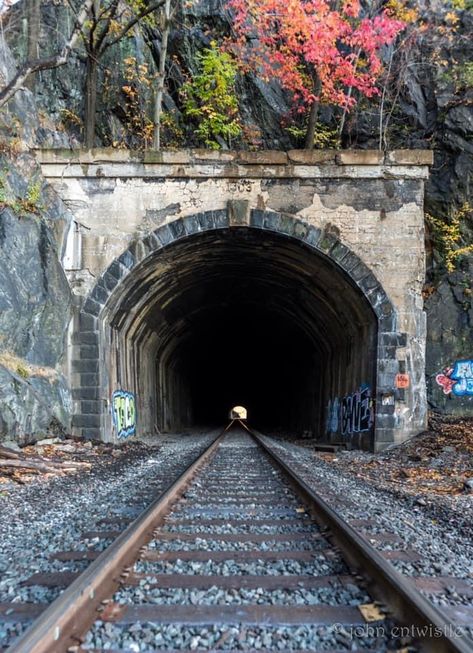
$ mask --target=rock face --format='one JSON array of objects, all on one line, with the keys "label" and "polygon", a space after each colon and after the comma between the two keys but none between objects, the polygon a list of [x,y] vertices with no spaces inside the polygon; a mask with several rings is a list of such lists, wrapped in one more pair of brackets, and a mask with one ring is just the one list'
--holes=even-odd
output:
[{"label": "rock face", "polygon": [[38,439],[52,433],[56,434],[68,430],[71,406],[70,393],[64,378],[59,374],[52,378],[47,378],[39,376],[32,376],[26,379],[0,365],[0,441],[4,440],[13,439],[22,444],[27,443],[33,439]]},{"label": "rock face", "polygon": [[[51,217],[46,211],[43,215],[18,212],[9,207],[4,207],[0,214],[0,326],[1,340],[0,363],[2,362],[2,351],[7,357],[11,355],[26,363],[18,365],[21,372],[33,363],[33,370],[42,365],[46,371],[45,376],[26,373],[18,374],[15,368],[0,367],[0,440],[11,436],[24,441],[30,436],[40,436],[46,433],[51,423],[59,423],[67,430],[70,420],[70,400],[66,382],[58,372],[64,352],[64,339],[70,317],[70,290],[58,256],[58,244],[54,231],[60,233],[67,222],[67,214]],[[23,177],[10,174],[9,190],[20,194]]]},{"label": "rock face", "polygon": [[[440,73],[430,66],[431,74],[418,81],[426,123],[425,128],[435,141],[435,160],[426,189],[426,211],[442,221],[449,223],[460,207],[473,206],[473,143],[473,82],[471,78],[471,62],[473,58],[473,40],[467,36],[473,34],[473,13],[469,10],[463,12],[453,37],[449,36],[437,42],[437,51],[442,60],[452,63]],[[449,392],[449,382],[441,384],[444,376],[455,381],[455,363],[473,360],[473,251],[457,258],[455,271],[446,273],[442,243],[431,232],[431,253],[428,259],[427,291],[425,305],[428,333],[426,367],[428,396],[432,408],[442,412],[460,415],[473,414],[473,377],[465,377],[464,383],[469,385],[464,393],[458,386]],[[467,247],[473,243],[473,209],[469,209],[459,224],[461,238],[455,247]],[[426,60],[429,55],[429,49],[423,54]],[[463,367],[463,372],[469,374],[468,368]]]},{"label": "rock face", "polygon": [[66,329],[70,294],[68,284],[57,256],[57,249],[54,235],[46,220],[31,216],[18,217],[11,209],[4,209],[1,216],[0,229],[0,288],[0,331],[2,335],[2,347],[29,362],[54,367],[60,360],[63,353],[63,339],[57,335],[62,335]]},{"label": "rock face", "polygon": [[[65,144],[63,136],[53,130],[42,128],[31,92],[19,92],[10,103],[8,112],[2,111],[0,125],[0,136],[2,143],[0,158],[0,434],[0,441],[11,437],[23,442],[43,436],[51,431],[69,430],[71,406],[70,392],[61,371],[65,336],[70,318],[71,293],[60,259],[64,236],[71,219],[71,213],[44,180],[34,157],[22,149],[40,141],[52,145]],[[1,48],[0,72],[11,75],[13,63],[8,50]]]},{"label": "rock face", "polygon": [[[426,354],[427,386],[430,405],[441,412],[459,415],[471,414],[473,410],[473,342],[472,338],[473,326],[473,310],[470,287],[464,279],[473,280],[473,257],[469,257],[463,264],[462,269],[442,279],[434,292],[426,301],[428,320],[428,331],[429,339]],[[453,383],[458,384],[462,378],[456,378],[455,365],[460,361],[470,361],[471,365],[466,364],[462,366],[465,372],[463,385],[454,388]]]},{"label": "rock face", "polygon": [[[66,430],[69,426],[71,404],[66,382],[58,371],[64,352],[64,339],[70,317],[70,290],[58,256],[58,241],[55,234],[60,235],[68,219],[67,212],[51,216],[51,204],[48,211],[36,214],[22,212],[21,204],[14,208],[4,207],[0,214],[0,326],[1,340],[0,363],[3,354],[25,362],[18,366],[0,367],[0,440],[11,436],[25,442],[31,436],[39,437],[47,433],[51,424],[60,424]],[[8,192],[21,197],[25,180],[9,160],[9,179]],[[35,371],[40,365],[46,371],[37,375]],[[16,205],[19,200],[7,200]],[[26,372],[32,363],[32,373]]]}]

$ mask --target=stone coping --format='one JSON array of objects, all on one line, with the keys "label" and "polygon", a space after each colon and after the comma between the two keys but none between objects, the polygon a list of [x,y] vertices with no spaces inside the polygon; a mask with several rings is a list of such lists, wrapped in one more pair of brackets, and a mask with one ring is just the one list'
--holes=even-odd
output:
[{"label": "stone coping", "polygon": [[431,166],[433,162],[433,150],[396,150],[385,152],[377,150],[299,150],[279,151],[275,150],[243,151],[196,149],[142,151],[108,148],[91,149],[39,149],[33,150],[37,159],[41,164],[101,164],[124,163],[181,165],[204,164],[256,166],[264,165],[279,166],[301,165],[306,166],[334,165],[339,166]]}]

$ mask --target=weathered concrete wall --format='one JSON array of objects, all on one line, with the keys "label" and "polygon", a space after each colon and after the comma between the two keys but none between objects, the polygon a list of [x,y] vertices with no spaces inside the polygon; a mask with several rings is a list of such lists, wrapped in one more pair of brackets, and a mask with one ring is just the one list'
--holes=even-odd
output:
[{"label": "weathered concrete wall", "polygon": [[[296,218],[335,238],[357,255],[378,280],[396,311],[398,337],[396,343],[380,342],[379,346],[395,348],[395,361],[385,360],[385,369],[378,369],[378,383],[392,389],[392,396],[377,397],[392,407],[397,430],[396,439],[402,440],[422,428],[425,422],[426,404],[424,371],[425,321],[421,291],[424,280],[424,223],[423,204],[424,186],[432,153],[421,151],[399,151],[386,154],[372,151],[316,152],[235,152],[183,151],[142,154],[119,151],[98,150],[89,152],[42,151],[37,154],[44,174],[75,215],[76,226],[71,229],[64,264],[76,295],[86,297],[107,268],[130,244],[143,238],[161,226],[186,216],[230,208],[230,223],[243,224],[249,221],[250,209],[273,211]],[[396,388],[396,373],[407,373],[409,386],[402,390]]]}]

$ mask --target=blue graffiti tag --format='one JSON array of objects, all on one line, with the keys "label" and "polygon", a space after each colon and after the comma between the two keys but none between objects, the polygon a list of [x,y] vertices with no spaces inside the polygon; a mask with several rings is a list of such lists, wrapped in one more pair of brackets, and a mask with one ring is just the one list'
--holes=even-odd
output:
[{"label": "blue graffiti tag", "polygon": [[327,421],[326,428],[327,432],[335,433],[338,431],[339,415],[339,399],[335,398],[332,402],[331,399],[328,403],[327,412]]},{"label": "blue graffiti tag", "polygon": [[117,431],[117,438],[127,438],[136,433],[136,407],[134,394],[123,390],[118,390],[113,393],[112,398],[112,410],[113,422]]},{"label": "blue graffiti tag", "polygon": [[455,362],[455,365],[450,377],[456,381],[452,388],[453,393],[457,396],[473,395],[473,360],[460,360]]},{"label": "blue graffiti tag", "polygon": [[371,388],[366,384],[361,386],[358,390],[341,398],[336,398],[328,403],[326,427],[327,431],[334,433],[339,431],[345,438],[352,434],[369,431],[372,425],[373,421],[371,401]]}]

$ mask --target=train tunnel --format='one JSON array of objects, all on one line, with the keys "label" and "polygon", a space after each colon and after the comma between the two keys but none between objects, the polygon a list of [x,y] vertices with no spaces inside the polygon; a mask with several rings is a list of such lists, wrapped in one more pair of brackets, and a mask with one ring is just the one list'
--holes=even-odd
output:
[{"label": "train tunnel", "polygon": [[[365,296],[347,274],[327,257],[294,238],[257,229],[232,228],[195,234],[178,240],[161,249],[130,275],[106,312],[104,331],[107,344],[104,356],[110,388],[127,388],[136,398],[139,433],[176,432],[189,427],[209,427],[224,424],[231,406],[239,404],[248,408],[248,421],[261,431],[280,431],[295,434],[306,433],[321,439],[326,431],[329,403],[362,387],[376,388],[377,319]],[[373,429],[364,428],[364,446],[369,447]]]}]

